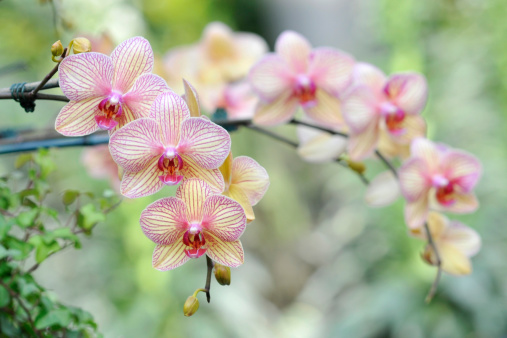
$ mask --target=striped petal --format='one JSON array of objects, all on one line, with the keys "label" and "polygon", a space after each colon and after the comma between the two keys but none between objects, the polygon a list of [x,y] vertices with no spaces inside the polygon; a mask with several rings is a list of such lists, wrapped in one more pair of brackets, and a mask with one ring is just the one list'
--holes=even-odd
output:
[{"label": "striped petal", "polygon": [[381,70],[374,66],[368,63],[360,62],[355,65],[353,72],[353,81],[354,85],[363,85],[371,89],[375,94],[382,93],[387,80],[385,74]]},{"label": "striped petal", "polygon": [[269,102],[273,101],[285,92],[290,92],[292,89],[292,82],[293,74],[285,60],[275,54],[268,54],[252,67],[248,76],[248,80],[254,92],[256,92],[264,101]]},{"label": "striped petal", "polygon": [[455,213],[469,213],[473,212],[478,209],[479,203],[476,197],[473,193],[463,194],[458,193],[454,195],[454,199],[455,199],[454,203],[448,206],[442,207],[444,210]]},{"label": "striped petal", "polygon": [[233,159],[232,170],[232,177],[231,184],[238,186],[246,195],[251,205],[256,205],[261,200],[268,188],[270,183],[269,180],[269,176],[267,172],[260,164],[250,157],[244,156],[240,156]]},{"label": "striped petal", "polygon": [[157,245],[154,250],[152,260],[152,266],[156,269],[160,271],[166,271],[174,269],[182,265],[190,259],[185,253],[184,251],[186,247],[181,237],[173,243],[169,245]]},{"label": "striped petal", "polygon": [[419,199],[413,202],[407,202],[405,209],[405,220],[410,229],[415,229],[421,227],[428,218],[428,199],[425,195],[425,197]]},{"label": "striped petal", "polygon": [[206,243],[207,249],[206,254],[214,261],[220,264],[231,267],[237,267],[244,263],[244,254],[242,245],[240,241],[238,240],[231,242],[227,242],[223,241],[209,232],[205,231],[204,236]]},{"label": "striped petal", "polygon": [[206,232],[210,233],[222,240],[229,242],[237,240],[244,232],[246,225],[246,217],[242,206],[237,202],[231,198],[221,195],[214,195],[207,198],[203,206],[203,214],[202,225]]},{"label": "striped petal", "polygon": [[59,84],[63,92],[67,98],[72,101],[79,101],[91,98],[103,97],[110,94],[112,86],[111,86],[113,75],[113,64],[110,58],[103,54],[92,52],[87,53],[82,53],[66,57],[59,65]]},{"label": "striped petal", "polygon": [[359,133],[371,127],[372,124],[378,124],[379,116],[377,109],[377,100],[373,91],[369,88],[365,86],[359,86],[352,90],[344,100],[342,105],[343,117],[350,130],[355,133]]},{"label": "striped petal", "polygon": [[220,194],[224,189],[224,180],[219,169],[205,169],[200,166],[191,158],[187,156],[182,156],[184,162],[184,166],[181,172],[185,179],[196,178],[205,181],[210,187],[214,193]]},{"label": "striped petal", "polygon": [[371,156],[372,156],[378,141],[379,137],[379,131],[378,124],[372,123],[369,128],[357,134],[351,133],[349,137],[348,146],[348,151],[350,158],[354,161],[360,161]]},{"label": "striped petal", "polygon": [[309,75],[315,82],[316,86],[335,96],[342,94],[345,89],[351,84],[352,78],[352,72],[354,68],[354,59],[349,55],[341,51],[331,48],[316,48],[310,55]]},{"label": "striped petal", "polygon": [[400,189],[398,181],[391,171],[385,171],[376,176],[370,183],[367,188],[365,196],[365,200],[368,205],[372,207],[384,207],[389,205],[395,202],[399,198],[400,194]]},{"label": "striped petal", "polygon": [[248,224],[254,220],[255,220],[255,215],[251,204],[248,197],[245,193],[238,185],[232,184],[227,190],[223,192],[223,195],[229,197],[240,204],[244,211],[246,218]]},{"label": "striped petal", "polygon": [[270,103],[260,102],[259,103],[254,116],[253,121],[255,124],[267,126],[271,126],[280,124],[284,123],[288,121],[293,117],[298,106],[298,100],[294,97],[293,97],[291,92],[286,92]]},{"label": "striped petal", "polygon": [[426,136],[426,123],[422,117],[418,115],[407,115],[404,119],[400,127],[404,129],[404,132],[399,135],[395,135],[389,132],[389,135],[398,142],[404,144],[409,144],[413,139],[418,138],[422,138]]},{"label": "striped petal", "polygon": [[158,124],[162,141],[165,146],[176,146],[180,140],[181,130],[182,124],[184,120],[190,117],[190,112],[183,98],[172,92],[165,92],[157,96],[152,105],[150,111],[150,118],[154,119]]},{"label": "striped petal", "polygon": [[125,196],[131,198],[137,198],[151,195],[159,191],[164,185],[162,181],[158,178],[162,173],[158,167],[158,158],[154,158],[146,167],[136,173],[125,171],[121,185],[121,193]]},{"label": "striped petal", "polygon": [[128,92],[132,87],[136,79],[143,74],[152,72],[154,62],[154,58],[152,49],[148,41],[142,37],[135,37],[127,40],[118,45],[112,53],[111,58],[114,66],[113,89],[123,93]]},{"label": "striped petal", "polygon": [[99,112],[98,106],[102,98],[90,98],[76,102],[72,101],[63,107],[56,119],[55,126],[56,131],[66,136],[79,136],[88,135],[98,130],[98,126],[95,117]]},{"label": "striped petal", "polygon": [[285,31],[280,34],[275,43],[275,52],[279,55],[286,61],[294,72],[299,73],[306,73],[308,68],[309,58],[312,47],[306,38],[299,34],[293,31]]},{"label": "striped petal", "polygon": [[481,239],[479,235],[476,231],[465,225],[457,221],[450,221],[448,227],[443,235],[442,240],[448,243],[456,248],[468,257],[471,257],[478,253],[481,247]]},{"label": "striped petal", "polygon": [[418,158],[411,158],[402,165],[399,170],[399,178],[401,190],[404,197],[410,202],[414,202],[422,198],[426,198],[428,192],[431,187],[431,183],[426,179],[427,167],[422,159]]},{"label": "striped petal", "polygon": [[123,96],[123,99],[126,104],[132,111],[136,118],[149,117],[151,105],[157,96],[164,91],[170,91],[170,89],[167,85],[164,79],[163,79],[157,75],[151,74],[143,74],[135,81],[131,90]]},{"label": "striped petal", "polygon": [[144,168],[156,158],[160,157],[164,151],[164,149],[161,143],[157,123],[153,119],[143,118],[132,122],[116,132],[111,136],[109,148],[112,156],[116,163],[122,167],[127,171],[134,173],[139,171]]},{"label": "striped petal", "polygon": [[[442,267],[441,265],[442,270],[448,273],[459,276],[464,275],[469,275],[472,271],[472,266],[470,260],[466,255],[453,245],[446,243],[440,243],[437,247],[441,259]],[[432,251],[430,247],[428,250]]]},{"label": "striped petal", "polygon": [[184,79],[183,79],[185,94],[184,98],[186,102],[189,109],[190,115],[192,117],[201,117],[200,108],[198,95],[197,93],[193,86]]},{"label": "striped petal", "polygon": [[203,214],[203,206],[206,199],[213,194],[211,187],[202,180],[193,178],[183,181],[182,183],[178,188],[176,192],[176,197],[180,199],[185,203],[186,207],[186,213],[187,219],[189,223],[196,222],[201,222]]},{"label": "striped petal", "polygon": [[395,74],[389,77],[384,90],[387,95],[391,100],[393,102],[407,114],[417,114],[421,112],[426,104],[428,91],[425,77],[417,73],[402,73],[398,74]]},{"label": "striped petal", "polygon": [[131,109],[127,106],[125,106],[127,105],[123,106],[123,113],[121,117],[117,120],[118,124],[112,129],[108,131],[110,136],[120,129],[122,129],[124,126],[133,121],[137,119]]},{"label": "striped petal", "polygon": [[439,151],[436,144],[429,140],[425,138],[415,138],[411,144],[411,156],[414,157],[421,158],[426,164],[427,172],[431,173],[436,171],[440,164],[440,157]]},{"label": "striped petal", "polygon": [[213,169],[217,168],[224,162],[230,151],[231,143],[230,136],[225,129],[210,121],[202,118],[191,117],[183,121],[181,131],[181,138],[176,150],[182,155],[192,158],[197,164],[206,169]]},{"label": "striped petal", "polygon": [[322,89],[317,89],[315,95],[316,93],[316,105],[308,107],[303,107],[307,115],[312,119],[319,123],[327,126],[340,127],[344,126],[344,120],[342,114],[341,101],[336,97],[331,95]]},{"label": "striped petal", "polygon": [[446,153],[442,160],[441,166],[446,177],[454,183],[459,185],[463,192],[470,192],[475,186],[481,174],[481,164],[476,157],[463,151],[452,150]]},{"label": "striped petal", "polygon": [[232,151],[231,151],[224,162],[223,163],[219,168],[220,171],[223,177],[225,185],[228,186],[230,185],[232,176],[232,166],[233,160]]},{"label": "striped petal", "polygon": [[140,223],[143,233],[151,240],[157,244],[165,245],[169,245],[173,243],[183,235],[183,232],[187,230],[188,225],[185,213],[186,207],[183,201],[174,197],[167,197],[159,200],[150,204],[143,211],[140,218]]}]

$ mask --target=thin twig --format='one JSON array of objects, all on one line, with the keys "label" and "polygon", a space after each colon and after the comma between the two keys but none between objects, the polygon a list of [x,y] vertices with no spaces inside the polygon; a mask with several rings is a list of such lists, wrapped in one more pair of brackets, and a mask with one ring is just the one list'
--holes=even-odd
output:
[{"label": "thin twig", "polygon": [[206,281],[205,288],[204,287],[205,291],[208,304],[209,302],[210,304],[210,293],[211,277],[214,263],[213,262],[210,258],[210,257],[206,255],[207,271]]},{"label": "thin twig", "polygon": [[434,296],[435,296],[442,272],[442,268],[441,266],[442,264],[440,256],[436,245],[433,238],[427,222],[424,225],[428,241],[428,243],[432,248],[436,259],[437,273],[430,289],[426,297],[425,301],[426,303],[430,303]]},{"label": "thin twig", "polygon": [[338,135],[344,137],[344,138],[348,138],[349,136],[348,134],[334,130],[323,127],[322,127],[315,125],[302,121],[294,119],[293,119],[288,122],[291,124],[293,124],[305,126],[311,128],[320,130],[334,135]]},{"label": "thin twig", "polygon": [[1,280],[0,281],[0,285],[2,285],[8,292],[11,296],[11,297],[15,298],[18,303],[27,315],[27,319],[31,326],[35,334],[39,337],[41,336],[40,332],[36,329],[35,324],[33,320],[29,310],[28,309],[23,303],[18,294],[13,290],[6,284]]},{"label": "thin twig", "polygon": [[375,153],[379,158],[393,174],[396,178],[398,178],[398,174],[396,169],[391,163],[379,150],[375,150]]},{"label": "thin twig", "polygon": [[[54,67],[44,78],[39,84],[37,87],[32,90],[31,95],[36,95],[41,88],[55,75],[59,68],[59,63],[57,63]],[[63,52],[61,56],[61,59],[64,59],[66,56],[68,50],[66,49],[68,48],[64,48]]]}]

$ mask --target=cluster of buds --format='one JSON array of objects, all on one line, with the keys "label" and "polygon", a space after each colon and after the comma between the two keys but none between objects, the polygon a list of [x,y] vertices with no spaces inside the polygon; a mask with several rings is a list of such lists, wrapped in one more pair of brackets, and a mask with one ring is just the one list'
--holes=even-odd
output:
[{"label": "cluster of buds", "polygon": [[[65,56],[64,53],[65,51],[67,55],[70,54],[71,49],[74,54],[86,53],[91,52],[91,42],[87,38],[79,37],[72,40],[71,41],[66,49],[64,49],[63,45],[60,40],[56,41],[51,47],[52,60],[58,63],[62,61]],[[60,60],[55,58],[61,56]]]}]

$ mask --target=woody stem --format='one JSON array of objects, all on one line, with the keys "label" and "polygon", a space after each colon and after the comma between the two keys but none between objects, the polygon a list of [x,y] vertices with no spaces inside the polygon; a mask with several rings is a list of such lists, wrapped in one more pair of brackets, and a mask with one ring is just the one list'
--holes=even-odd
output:
[{"label": "woody stem", "polygon": [[209,256],[206,255],[207,271],[206,282],[205,287],[204,289],[206,294],[207,302],[210,303],[210,291],[211,277],[214,263],[213,262],[209,257]]}]

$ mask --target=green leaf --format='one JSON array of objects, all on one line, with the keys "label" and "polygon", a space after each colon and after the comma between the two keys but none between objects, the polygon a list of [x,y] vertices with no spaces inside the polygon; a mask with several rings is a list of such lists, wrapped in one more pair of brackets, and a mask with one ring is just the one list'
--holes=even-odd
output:
[{"label": "green leaf", "polygon": [[10,296],[7,290],[2,286],[0,286],[0,307],[3,307],[9,304],[10,300]]},{"label": "green leaf", "polygon": [[80,192],[78,191],[72,190],[68,190],[64,192],[62,199],[63,204],[67,206],[71,205],[76,199],[80,194]]},{"label": "green leaf", "polygon": [[90,203],[80,208],[78,216],[78,220],[77,225],[85,230],[90,230],[99,222],[105,221],[105,215],[100,211],[96,209],[95,205]]},{"label": "green leaf", "polygon": [[15,164],[15,168],[18,169],[25,165],[25,164],[33,159],[33,158],[32,154],[22,154],[16,158]]},{"label": "green leaf", "polygon": [[49,156],[49,151],[46,149],[40,149],[38,154],[34,157],[34,161],[40,166],[40,177],[41,179],[45,179],[48,175],[49,174],[56,169],[56,166]]},{"label": "green leaf", "polygon": [[5,219],[1,214],[0,216],[0,240],[4,240],[3,239],[7,234],[10,230],[13,225],[15,224],[15,220],[13,219]]},{"label": "green leaf", "polygon": [[4,245],[9,249],[11,249],[19,251],[19,253],[17,254],[12,255],[13,258],[17,260],[22,260],[26,259],[32,250],[34,248],[32,244],[25,242],[13,237],[9,237],[4,241]]},{"label": "green leaf", "polygon": [[27,297],[33,294],[38,294],[41,292],[41,288],[37,285],[35,281],[31,275],[24,275],[23,277],[19,278],[17,282],[20,292],[21,296],[26,298]]},{"label": "green leaf", "polygon": [[54,326],[65,327],[69,325],[71,321],[71,316],[69,312],[66,308],[62,308],[54,310],[49,312],[45,315],[39,318],[35,321],[35,325],[37,329],[41,329]]},{"label": "green leaf", "polygon": [[43,261],[51,254],[60,250],[61,248],[57,241],[53,239],[47,239],[41,235],[37,235],[30,238],[28,242],[34,246],[36,250],[35,256],[37,264]]},{"label": "green leaf", "polygon": [[26,228],[34,225],[35,220],[38,215],[39,211],[38,209],[33,209],[28,211],[20,213],[17,217],[17,224],[22,228]]}]

